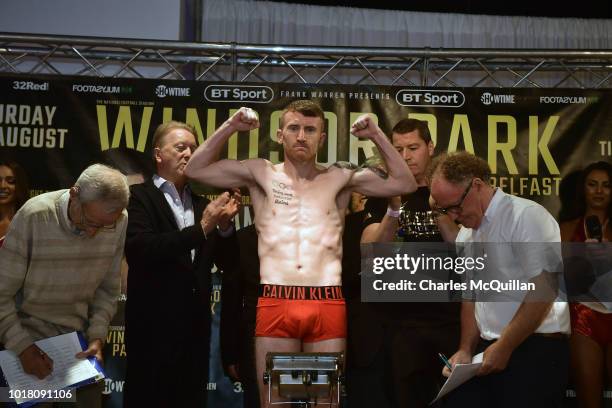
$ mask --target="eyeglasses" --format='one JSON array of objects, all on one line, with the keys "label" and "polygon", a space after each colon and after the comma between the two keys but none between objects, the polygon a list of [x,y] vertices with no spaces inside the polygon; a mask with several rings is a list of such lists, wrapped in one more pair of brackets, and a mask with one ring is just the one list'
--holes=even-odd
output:
[{"label": "eyeglasses", "polygon": [[462,195],[458,203],[447,207],[443,208],[436,206],[435,210],[445,215],[449,215],[447,213],[460,214],[462,210],[462,206],[465,199],[469,193],[473,184],[474,178],[470,180],[470,182],[465,190]]},{"label": "eyeglasses", "polygon": [[81,217],[80,218],[79,225],[84,226],[82,227],[93,229],[105,231],[112,231],[116,229],[117,224],[116,220],[114,223],[107,225],[100,225],[93,222],[86,216],[83,204],[79,201]]}]

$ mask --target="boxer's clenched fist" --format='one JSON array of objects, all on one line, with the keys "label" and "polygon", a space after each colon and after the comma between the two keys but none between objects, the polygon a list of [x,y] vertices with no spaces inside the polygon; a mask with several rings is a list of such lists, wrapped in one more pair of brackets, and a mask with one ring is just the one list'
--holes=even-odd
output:
[{"label": "boxer's clenched fist", "polygon": [[367,114],[364,114],[357,118],[351,127],[351,133],[357,137],[370,139],[380,131],[379,127],[376,124],[371,116]]},{"label": "boxer's clenched fist", "polygon": [[241,107],[237,112],[228,119],[228,124],[233,127],[237,131],[247,131],[258,128],[260,126],[257,113],[253,109],[245,107]]}]

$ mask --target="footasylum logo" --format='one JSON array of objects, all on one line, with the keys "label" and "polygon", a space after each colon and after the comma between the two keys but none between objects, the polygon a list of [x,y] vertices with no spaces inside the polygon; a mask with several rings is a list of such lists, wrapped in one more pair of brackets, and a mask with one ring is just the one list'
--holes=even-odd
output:
[{"label": "footasylum logo", "polygon": [[597,97],[577,96],[540,96],[539,100],[540,104],[586,104],[590,102],[595,102],[599,99]]},{"label": "footasylum logo", "polygon": [[132,93],[134,87],[130,86],[102,85],[85,84],[72,84],[72,92],[85,93],[112,94],[127,94]]},{"label": "footasylum logo", "polygon": [[205,99],[210,102],[231,102],[254,103],[269,103],[274,98],[274,93],[272,89],[266,86],[236,85],[210,85],[205,88],[204,95]]},{"label": "footasylum logo", "polygon": [[515,95],[511,94],[493,94],[489,92],[486,92],[481,95],[481,101],[484,105],[499,104],[515,104]]},{"label": "footasylum logo", "polygon": [[402,89],[397,92],[396,97],[397,104],[404,106],[427,107],[448,107],[457,108],[462,106],[465,102],[465,97],[462,92],[453,90],[424,90]]}]

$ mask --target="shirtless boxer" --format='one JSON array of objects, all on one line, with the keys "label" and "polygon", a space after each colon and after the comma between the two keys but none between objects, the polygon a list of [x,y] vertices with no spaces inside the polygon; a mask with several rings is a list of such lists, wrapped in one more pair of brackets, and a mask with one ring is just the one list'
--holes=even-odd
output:
[{"label": "shirtless boxer", "polygon": [[411,192],[416,189],[415,180],[405,162],[370,116],[362,114],[352,126],[351,133],[358,137],[373,140],[386,164],[388,173],[341,164],[325,168],[316,164],[316,154],[325,139],[323,111],[314,102],[301,100],[293,102],[283,111],[277,136],[284,149],[284,163],[274,164],[264,159],[234,160],[217,160],[222,148],[233,133],[258,128],[259,122],[254,111],[243,107],[219,127],[211,137],[195,151],[184,171],[189,177],[210,186],[225,188],[246,186],[249,190],[256,216],[255,224],[258,235],[261,281],[261,291],[257,309],[256,336],[256,362],[262,407],[269,406],[262,379],[265,368],[265,357],[268,352],[345,352],[346,316],[341,284],[342,233],[345,213],[353,190],[366,195],[387,197]]}]

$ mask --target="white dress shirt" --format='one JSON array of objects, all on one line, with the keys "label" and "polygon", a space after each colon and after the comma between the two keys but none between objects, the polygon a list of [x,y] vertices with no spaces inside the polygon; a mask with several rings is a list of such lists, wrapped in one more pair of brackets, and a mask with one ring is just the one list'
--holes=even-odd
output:
[{"label": "white dress shirt", "polygon": [[[534,243],[530,246],[521,245],[521,256],[487,256],[487,270],[492,270],[501,280],[517,278],[523,281],[538,275],[544,270],[548,270],[550,259],[543,252],[544,243],[560,242],[560,233],[558,223],[544,207],[532,201],[504,193],[501,189],[497,189],[485,212],[482,222],[477,229],[462,227],[456,239],[457,243],[505,243],[509,245],[489,245],[501,251],[512,251],[511,243]],[[514,316],[521,303],[517,301],[497,302],[486,302],[478,301],[478,293],[476,293],[475,312],[476,321],[482,338],[489,340],[497,339]],[[541,325],[536,329],[535,333],[570,333],[570,324],[568,304],[557,299]]]},{"label": "white dress shirt", "polygon": [[[174,184],[166,180],[162,177],[156,174],[153,177],[153,182],[156,187],[160,189],[169,205],[175,218],[179,231],[187,227],[193,226],[195,222],[193,204],[189,185],[186,185],[183,190],[182,197],[179,194]],[[191,252],[192,262],[195,256],[195,248]]]}]

